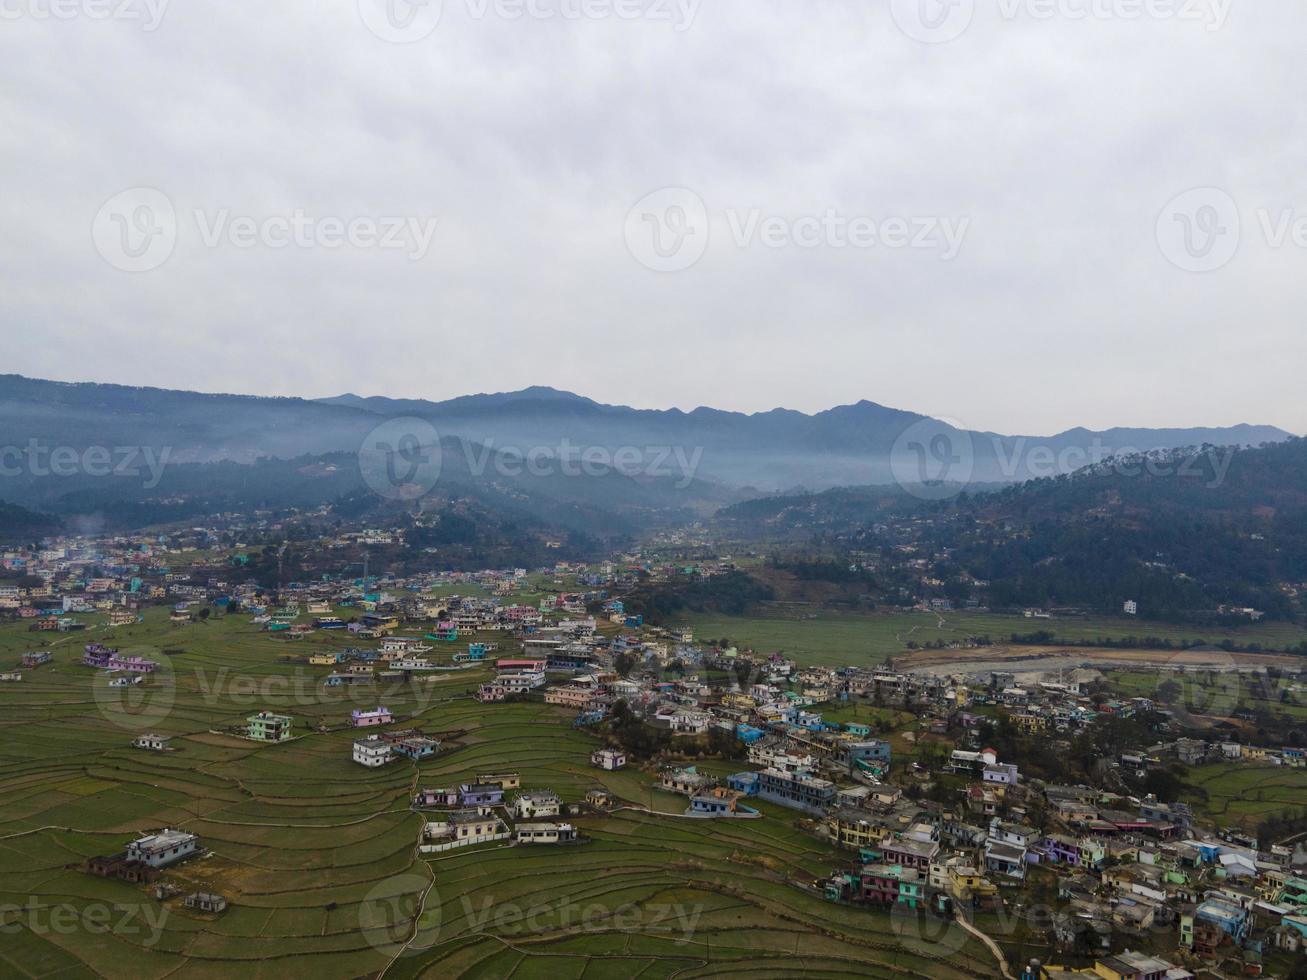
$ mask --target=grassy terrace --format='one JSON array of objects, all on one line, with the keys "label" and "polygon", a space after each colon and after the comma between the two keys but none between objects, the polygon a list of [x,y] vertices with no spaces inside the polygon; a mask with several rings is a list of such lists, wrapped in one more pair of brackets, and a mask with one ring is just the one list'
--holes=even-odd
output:
[{"label": "grassy terrace", "polygon": [[[1299,724],[1307,720],[1307,692],[1294,682],[1280,679],[1266,680],[1208,674],[1194,673],[1185,677],[1181,702],[1193,705],[1218,705],[1222,711],[1232,711],[1236,708],[1268,713],[1274,717],[1282,717]],[[1170,678],[1155,671],[1114,671],[1110,677],[1114,687],[1129,696],[1156,696],[1159,684]],[[1287,700],[1280,697],[1287,693]]]},{"label": "grassy terrace", "polygon": [[1191,768],[1185,778],[1187,783],[1202,789],[1207,795],[1205,800],[1195,800],[1196,805],[1214,819],[1229,823],[1252,826],[1269,815],[1302,808],[1307,800],[1307,770],[1236,762],[1229,762]]},{"label": "grassy terrace", "polygon": [[909,642],[960,641],[970,636],[988,635],[995,643],[1006,643],[1014,633],[1052,632],[1058,642],[1072,645],[1101,638],[1157,637],[1178,643],[1204,641],[1212,644],[1228,638],[1241,644],[1260,643],[1267,649],[1282,649],[1307,640],[1307,630],[1287,623],[1255,624],[1237,629],[1211,630],[1147,622],[1130,618],[1028,619],[1022,616],[981,613],[924,613],[920,612],[849,614],[822,612],[803,618],[758,615],[752,616],[693,615],[677,618],[693,627],[697,639],[714,640],[725,637],[740,648],[749,647],[764,653],[781,651],[802,665],[873,664],[905,651]]},{"label": "grassy terrace", "polygon": [[[888,915],[827,904],[805,885],[848,859],[796,828],[793,813],[767,806],[760,821],[712,822],[682,819],[684,800],[651,789],[649,773],[601,773],[587,764],[596,739],[571,727],[570,713],[538,705],[481,706],[466,696],[484,672],[445,674],[416,690],[328,692],[320,684],[329,668],[283,664],[278,657],[351,642],[338,634],[292,642],[261,632],[241,617],[173,627],[162,610],[152,610],[144,624],[64,636],[28,633],[22,625],[0,626],[0,666],[8,670],[23,650],[49,642],[56,661],[0,689],[0,918],[0,976],[66,978],[333,977],[530,977],[787,976],[800,968],[819,976],[914,976],[941,979],[994,975],[995,966],[983,947],[908,940]],[[516,848],[492,844],[420,858],[416,849],[424,819],[407,808],[415,787],[460,781],[491,770],[520,771],[527,788],[552,788],[572,801],[597,784],[656,813],[633,809],[577,821],[592,843],[571,847]],[[150,888],[89,876],[77,868],[87,856],[116,852],[139,832],[167,824],[197,832],[212,854],[166,871],[163,881],[225,894],[233,905],[218,918],[187,912],[176,898],[157,903]],[[349,710],[383,702],[405,722],[445,736],[447,751],[419,766],[405,761],[371,772],[350,762]],[[142,652],[168,662],[176,693],[153,679],[142,689],[110,689],[102,674],[80,666],[81,647],[91,639]],[[218,733],[261,707],[294,715],[296,739],[277,745],[260,745]],[[127,746],[142,729],[174,736],[175,752],[150,753]],[[147,698],[137,724],[119,709],[118,695]]]}]

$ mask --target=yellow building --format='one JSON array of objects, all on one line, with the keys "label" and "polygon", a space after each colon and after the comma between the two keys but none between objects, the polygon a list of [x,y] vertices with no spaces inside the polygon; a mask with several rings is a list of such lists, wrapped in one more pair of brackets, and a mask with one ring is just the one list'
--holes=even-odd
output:
[{"label": "yellow building", "polygon": [[731,708],[735,708],[745,710],[751,710],[755,708],[757,704],[756,699],[751,696],[737,692],[727,692],[722,695],[721,700],[722,706]]},{"label": "yellow building", "polygon": [[988,898],[997,894],[997,886],[991,882],[975,867],[964,865],[952,865],[947,870],[947,890],[951,897],[958,901],[969,901],[977,897]]},{"label": "yellow building", "polygon": [[879,843],[886,833],[884,826],[877,822],[865,819],[858,811],[835,809],[828,814],[827,823],[831,839],[846,847],[866,847]]}]

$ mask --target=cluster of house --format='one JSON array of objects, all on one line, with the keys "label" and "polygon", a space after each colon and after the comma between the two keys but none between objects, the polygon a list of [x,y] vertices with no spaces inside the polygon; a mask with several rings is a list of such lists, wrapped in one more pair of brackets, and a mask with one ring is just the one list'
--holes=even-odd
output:
[{"label": "cluster of house", "polygon": [[[858,853],[855,869],[834,871],[824,883],[830,900],[949,911],[955,903],[988,908],[1019,892],[1035,867],[1055,872],[1061,915],[1054,924],[1059,948],[1107,953],[1113,948],[1174,928],[1184,953],[1206,963],[1233,961],[1238,969],[1258,964],[1268,944],[1293,951],[1307,950],[1307,848],[1276,846],[1260,851],[1255,841],[1233,833],[1201,832],[1186,805],[1123,797],[1083,786],[1024,785],[1015,767],[1001,765],[990,750],[952,753],[949,768],[974,780],[958,805],[908,801],[898,789],[857,787],[838,792],[821,829],[833,843]],[[1036,811],[1045,814],[1043,831],[1026,821]],[[984,782],[997,766],[1004,771],[1002,781]]]},{"label": "cluster of house", "polygon": [[0,570],[39,580],[39,584],[0,585],[0,616],[9,615],[28,622],[33,632],[66,632],[87,629],[86,616],[97,616],[110,626],[136,623],[145,604],[173,601],[175,618],[189,619],[189,607],[202,602],[222,607],[230,601],[229,586],[222,576],[197,571],[196,552],[210,539],[206,532],[179,532],[172,535],[142,534],[100,537],[60,537],[36,548],[0,551]]},{"label": "cluster of house", "polygon": [[[615,680],[609,675],[589,675],[545,690],[557,704],[603,709],[606,698],[620,695],[647,723],[687,736],[722,727],[746,742],[751,769],[716,779],[692,765],[663,768],[659,788],[688,797],[687,816],[750,817],[752,800],[765,800],[799,812],[813,831],[858,854],[855,869],[834,871],[825,884],[831,900],[943,910],[955,903],[984,908],[1021,895],[1034,868],[1050,869],[1057,879],[1061,905],[1070,912],[1056,924],[1057,942],[1068,949],[1110,951],[1164,928],[1174,929],[1185,955],[1206,962],[1257,960],[1266,944],[1307,951],[1307,849],[1258,851],[1255,842],[1196,828],[1194,815],[1184,804],[1124,796],[1080,786],[1028,785],[1018,766],[986,746],[952,749],[941,766],[959,788],[951,805],[910,799],[890,782],[892,748],[864,725],[823,720],[820,705],[858,694],[889,704],[913,704],[923,730],[959,735],[958,745],[976,744],[984,718],[972,708],[979,703],[998,704],[1026,730],[1058,739],[1106,714],[1129,715],[1156,707],[1146,698],[1093,702],[1083,694],[1089,675],[1023,687],[997,673],[986,683],[882,671],[794,669],[791,664],[785,689],[772,678],[722,691],[689,675],[678,682]],[[1140,776],[1171,753],[1191,765],[1209,759],[1253,759],[1301,766],[1301,749],[1272,750],[1180,739],[1108,759],[1112,768]],[[701,663],[714,668],[720,655],[707,654]]]},{"label": "cluster of house", "polygon": [[82,662],[84,666],[112,672],[122,672],[128,675],[146,675],[155,672],[160,666],[158,662],[137,655],[125,654],[99,643],[90,643],[85,646]]},{"label": "cluster of house", "polygon": [[[369,735],[354,740],[352,757],[354,762],[369,768],[377,768],[401,758],[418,761],[432,757],[439,751],[441,743],[438,739],[428,736],[416,729],[405,729],[388,731]],[[389,724],[390,714],[385,708],[380,708],[370,711],[355,710],[352,714],[352,724],[356,727],[370,727],[374,725]]]},{"label": "cluster of house", "polygon": [[[442,788],[424,789],[413,798],[413,806],[421,810],[447,810],[444,819],[426,823],[422,852],[429,853],[494,841],[511,841],[519,845],[579,843],[581,839],[574,824],[560,819],[566,813],[580,813],[580,806],[565,804],[553,790],[523,791],[518,773],[479,774],[475,781]],[[601,792],[587,797],[587,805],[593,807],[604,805],[599,799],[607,794]]]}]

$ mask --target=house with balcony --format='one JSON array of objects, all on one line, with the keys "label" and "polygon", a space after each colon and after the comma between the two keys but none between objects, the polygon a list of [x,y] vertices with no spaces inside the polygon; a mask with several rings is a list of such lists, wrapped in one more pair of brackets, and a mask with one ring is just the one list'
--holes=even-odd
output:
[{"label": "house with balcony", "polygon": [[861,874],[861,893],[864,901],[886,907],[898,905],[916,909],[923,900],[925,893],[923,876],[917,869],[884,863],[876,863],[863,867]]},{"label": "house with balcony", "polygon": [[875,819],[867,811],[850,807],[835,807],[827,815],[827,828],[831,840],[842,846],[852,848],[865,848],[877,845],[884,837],[886,829],[882,820]]},{"label": "house with balcony", "polygon": [[392,714],[388,708],[380,706],[371,710],[354,709],[351,713],[351,725],[355,728],[388,725],[393,722]]},{"label": "house with balcony", "polygon": [[293,721],[292,717],[277,714],[267,711],[262,711],[246,719],[246,736],[255,741],[276,743],[288,740],[292,737],[291,728]]},{"label": "house with balcony", "polygon": [[1070,867],[1079,867],[1081,855],[1079,840],[1060,834],[1048,834],[1043,837],[1035,847],[1044,860],[1050,863],[1064,865]]},{"label": "house with balcony", "polygon": [[364,738],[356,739],[353,743],[353,761],[368,768],[377,768],[385,765],[392,761],[393,756],[391,743],[375,735],[371,735]]},{"label": "house with balcony", "polygon": [[758,793],[759,798],[816,815],[823,816],[834,803],[837,791],[834,783],[806,772],[787,772],[777,769],[767,769],[759,774]]},{"label": "house with balcony", "polygon": [[1024,880],[1026,871],[1026,849],[991,839],[984,846],[984,863],[987,871],[1012,879]]},{"label": "house with balcony", "polygon": [[910,837],[883,836],[879,846],[882,861],[886,864],[915,869],[927,874],[931,863],[935,861],[939,853],[940,847],[939,842],[932,840],[921,840]]},{"label": "house with balcony", "polygon": [[100,643],[92,643],[85,646],[82,661],[84,666],[100,669],[108,669],[109,662],[118,652]]},{"label": "house with balcony", "polygon": [[520,792],[508,807],[509,811],[514,818],[520,820],[531,820],[543,817],[557,816],[561,813],[562,801],[552,790]]}]

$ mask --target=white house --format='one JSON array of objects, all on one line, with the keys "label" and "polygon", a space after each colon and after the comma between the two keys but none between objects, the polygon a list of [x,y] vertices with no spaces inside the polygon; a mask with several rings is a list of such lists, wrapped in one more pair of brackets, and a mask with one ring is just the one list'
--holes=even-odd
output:
[{"label": "white house", "polygon": [[183,831],[166,828],[157,833],[144,836],[128,844],[125,853],[126,860],[140,862],[154,868],[161,868],[181,861],[197,853],[200,849],[197,836]]},{"label": "white house", "polygon": [[510,810],[515,819],[528,820],[543,817],[556,816],[560,814],[562,804],[560,798],[550,790],[519,793],[510,806]]},{"label": "white house", "polygon": [[574,826],[568,823],[541,822],[518,824],[515,830],[515,839],[518,844],[553,844],[577,841],[577,833]]},{"label": "white house", "polygon": [[353,762],[372,768],[380,767],[391,761],[392,755],[392,748],[389,742],[375,735],[355,740],[353,744]]},{"label": "white house", "polygon": [[605,748],[594,751],[591,756],[592,765],[608,771],[614,771],[625,767],[627,763],[627,755],[623,750]]}]

